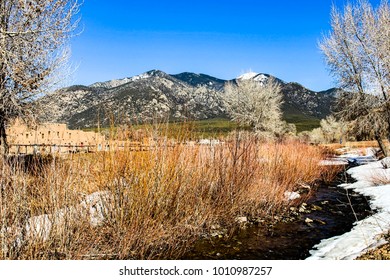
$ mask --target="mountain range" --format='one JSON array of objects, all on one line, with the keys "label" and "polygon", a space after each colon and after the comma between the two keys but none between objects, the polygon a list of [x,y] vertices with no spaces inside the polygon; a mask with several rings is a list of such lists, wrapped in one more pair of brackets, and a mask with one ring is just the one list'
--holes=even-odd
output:
[{"label": "mountain range", "polygon": [[331,89],[320,92],[310,90],[295,82],[287,82],[267,74],[247,73],[232,80],[219,79],[205,74],[198,74],[187,72],[171,75],[159,70],[152,70],[142,74],[132,77],[95,83],[88,86],[76,85],[60,89],[43,97],[39,101],[44,108],[48,108],[40,117],[41,121],[67,123],[70,128],[88,128],[108,125],[112,123],[118,124],[123,123],[141,123],[159,119],[175,121],[186,120],[199,120],[215,118],[226,118],[226,113],[222,104],[221,96],[226,82],[234,82],[239,79],[252,79],[262,82],[272,77],[280,83],[283,96],[283,103],[282,107],[284,119],[288,122],[298,124],[302,122],[318,126],[319,119],[324,118],[329,114],[338,89]]}]

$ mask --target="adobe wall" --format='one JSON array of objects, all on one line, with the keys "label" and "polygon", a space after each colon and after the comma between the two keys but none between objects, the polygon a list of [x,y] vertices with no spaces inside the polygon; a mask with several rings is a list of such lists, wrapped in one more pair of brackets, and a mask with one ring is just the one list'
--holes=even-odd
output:
[{"label": "adobe wall", "polygon": [[45,123],[41,124],[35,128],[30,128],[17,119],[12,125],[7,128],[8,143],[10,147],[10,154],[17,154],[50,153],[62,153],[75,152],[126,150],[124,149],[135,150],[148,150],[154,142],[151,138],[144,135],[137,135],[143,139],[130,140],[131,137],[121,137],[129,139],[120,141],[119,140],[111,141],[106,140],[104,135],[94,132],[88,132],[80,130],[68,130],[66,124],[50,123]]},{"label": "adobe wall", "polygon": [[96,149],[95,147],[99,146],[103,147],[105,144],[105,138],[103,135],[93,132],[87,132],[80,130],[68,130],[66,124],[49,123],[45,123],[38,126],[35,129],[29,128],[24,124],[16,120],[14,124],[7,128],[8,142],[10,146],[10,153],[31,153],[37,151],[37,147],[33,147],[36,145],[41,147],[47,145],[49,149],[58,149],[60,152],[82,147],[89,147]]}]

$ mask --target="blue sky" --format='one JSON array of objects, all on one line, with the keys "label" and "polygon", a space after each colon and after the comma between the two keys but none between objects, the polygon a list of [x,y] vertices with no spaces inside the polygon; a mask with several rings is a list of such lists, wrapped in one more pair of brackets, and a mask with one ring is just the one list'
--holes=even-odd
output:
[{"label": "blue sky", "polygon": [[[330,30],[330,11],[332,3],[341,8],[345,4],[345,0],[297,0],[293,1],[233,0],[161,1],[153,0],[146,1],[120,0],[84,0],[80,13],[83,32],[71,40],[72,53],[71,63],[78,66],[73,75],[72,83],[87,85],[96,82],[133,76],[156,68],[173,75],[185,71],[206,74],[224,79],[231,79],[250,70],[258,72],[271,74],[288,82],[294,81],[314,90],[323,90],[335,86],[328,72],[317,44],[323,34]],[[380,1],[372,0],[372,4],[377,5]]]}]

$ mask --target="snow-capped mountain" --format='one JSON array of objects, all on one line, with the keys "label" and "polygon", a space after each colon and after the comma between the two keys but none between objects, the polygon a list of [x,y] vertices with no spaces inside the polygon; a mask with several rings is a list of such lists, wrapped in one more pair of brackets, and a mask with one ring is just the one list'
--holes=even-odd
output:
[{"label": "snow-capped mountain", "polygon": [[236,78],[237,81],[242,80],[254,80],[258,82],[264,83],[265,82],[270,78],[274,78],[273,79],[281,84],[285,84],[286,83],[282,80],[272,76],[268,74],[260,73],[258,73],[250,71],[241,75]]},{"label": "snow-capped mountain", "polygon": [[237,77],[236,80],[253,80],[261,82],[264,82],[268,80],[270,76],[270,75],[259,73],[254,72],[250,71],[252,72],[245,73]]},{"label": "snow-capped mountain", "polygon": [[126,122],[139,123],[156,119],[182,120],[187,119],[195,120],[211,118],[223,115],[224,112],[218,91],[204,86],[193,86],[161,71],[153,70],[140,75],[130,78],[128,82],[117,86],[111,81],[103,83],[96,83],[92,86],[74,86],[60,90],[50,95],[46,96],[39,102],[49,109],[45,115],[41,116],[42,121],[65,122],[72,128],[95,127],[98,121],[102,125],[108,125],[113,117],[117,123]]},{"label": "snow-capped mountain", "polygon": [[151,77],[154,73],[154,72],[158,70],[153,70],[142,74],[131,77],[127,77],[122,79],[116,79],[103,82],[97,82],[93,84],[92,84],[88,87],[96,88],[100,88],[109,89],[120,86],[124,84],[138,80],[146,79]]},{"label": "snow-capped mountain", "polygon": [[131,79],[133,78],[124,78],[122,79],[116,79],[103,82],[97,82],[90,85],[89,86],[89,87],[94,88],[103,88],[108,89],[116,87],[127,83],[133,80]]},{"label": "snow-capped mountain", "polygon": [[[39,102],[45,107],[50,109],[40,117],[42,121],[58,122],[67,123],[72,128],[96,127],[98,122],[102,125],[107,125],[114,119],[116,123],[138,123],[157,119],[182,120],[186,119],[197,120],[226,116],[221,99],[224,86],[229,81],[202,74],[186,72],[174,75],[170,75],[158,70],[153,70],[136,76],[103,82],[98,82],[88,86],[73,86],[59,90],[42,98]],[[294,122],[293,116],[304,116],[312,118],[322,118],[330,113],[331,104],[334,98],[333,91],[319,92],[311,91],[296,83],[287,83],[270,75],[251,72],[240,76],[229,82],[236,82],[243,79],[253,79],[260,82],[264,82],[271,77],[281,84],[284,101],[283,107],[285,119]]]}]

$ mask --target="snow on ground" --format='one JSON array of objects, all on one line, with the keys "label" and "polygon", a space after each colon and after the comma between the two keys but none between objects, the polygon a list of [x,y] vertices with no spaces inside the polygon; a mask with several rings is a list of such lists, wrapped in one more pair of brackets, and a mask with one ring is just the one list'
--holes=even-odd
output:
[{"label": "snow on ground", "polygon": [[[367,148],[363,150],[358,150],[346,152],[346,153],[338,157],[324,160],[320,161],[320,165],[346,165],[350,164],[359,165],[365,164],[371,162],[373,162],[377,160],[375,154],[376,150],[371,148]],[[344,149],[340,149],[341,152]]]},{"label": "snow on ground", "polygon": [[341,159],[335,158],[337,159],[328,159],[320,161],[320,165],[348,165],[348,161],[345,159]]},{"label": "snow on ground", "polygon": [[380,161],[370,162],[372,155],[363,156],[350,154],[342,157],[348,160],[358,159],[357,163],[362,165],[349,169],[348,172],[357,182],[350,184],[343,184],[338,186],[347,189],[352,189],[356,192],[364,195],[370,197],[370,206],[377,211],[374,215],[355,223],[351,231],[342,235],[323,240],[310,251],[311,255],[308,259],[354,259],[369,249],[376,247],[383,244],[384,240],[380,238],[382,234],[388,232],[390,228],[390,184],[375,186],[375,178],[390,178],[390,169],[385,169],[381,162],[390,162],[390,157]]}]

